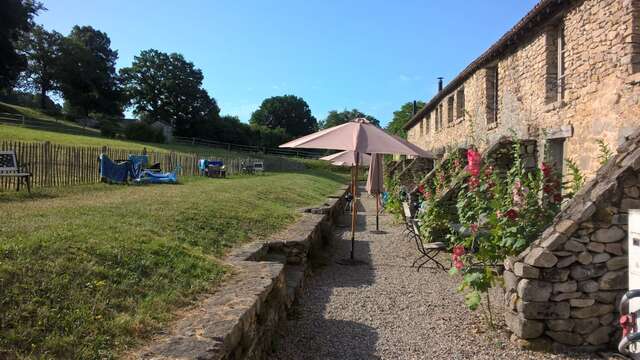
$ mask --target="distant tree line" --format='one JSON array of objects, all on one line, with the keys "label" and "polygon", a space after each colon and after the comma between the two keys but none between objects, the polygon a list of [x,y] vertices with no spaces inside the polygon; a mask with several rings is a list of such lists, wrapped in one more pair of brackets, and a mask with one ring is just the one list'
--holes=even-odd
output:
[{"label": "distant tree line", "polygon": [[[319,121],[314,117],[306,101],[294,95],[275,96],[266,99],[252,115],[248,124],[233,116],[223,116],[217,102],[203,87],[204,76],[201,70],[178,53],[166,53],[153,49],[145,50],[135,57],[131,65],[117,70],[118,51],[111,48],[111,40],[107,34],[90,26],[74,26],[68,35],[48,30],[34,22],[34,17],[40,12],[46,10],[40,2],[33,0],[0,0],[0,99],[26,106],[36,106],[49,112],[66,114],[69,119],[93,118],[99,120],[103,135],[112,136],[118,135],[125,109],[129,109],[143,122],[131,125],[119,133],[141,140],[153,141],[160,139],[150,124],[160,121],[170,124],[177,136],[195,137],[240,144],[273,147],[292,139],[320,129],[338,125],[357,117],[364,117],[379,127],[380,121],[357,110],[330,111],[326,119]],[[62,108],[51,100],[51,95],[64,100]]]}]

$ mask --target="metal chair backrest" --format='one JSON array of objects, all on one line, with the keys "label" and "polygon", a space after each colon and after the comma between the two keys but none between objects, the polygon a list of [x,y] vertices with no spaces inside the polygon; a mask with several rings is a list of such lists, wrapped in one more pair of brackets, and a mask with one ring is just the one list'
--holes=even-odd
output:
[{"label": "metal chair backrest", "polygon": [[406,202],[404,202],[402,203],[404,215],[406,220],[408,221],[413,218],[412,217],[411,211],[408,203]]},{"label": "metal chair backrest", "polygon": [[15,151],[11,150],[7,151],[0,151],[0,172],[18,172],[18,165],[16,156]]}]

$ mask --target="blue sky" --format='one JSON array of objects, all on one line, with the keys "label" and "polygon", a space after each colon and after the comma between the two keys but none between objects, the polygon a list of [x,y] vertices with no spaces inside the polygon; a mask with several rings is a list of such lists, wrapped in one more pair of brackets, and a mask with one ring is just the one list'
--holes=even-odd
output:
[{"label": "blue sky", "polygon": [[108,34],[119,53],[118,67],[128,66],[141,50],[152,48],[167,52],[180,52],[205,73],[204,87],[218,102],[223,114],[237,115],[246,122],[265,97],[287,94],[301,96],[308,102],[314,115],[320,120],[326,117],[328,111],[356,108],[379,119],[385,125],[392,117],[392,113],[404,103],[413,100],[427,100],[435,93],[437,76],[444,76],[445,84],[510,28],[536,4],[537,0],[452,0],[446,1],[322,0],[218,0],[214,1],[198,0],[164,1],[134,0],[87,1],[83,0],[44,0],[47,11],[38,16],[37,21],[46,27],[67,34],[74,25],[90,25]]}]

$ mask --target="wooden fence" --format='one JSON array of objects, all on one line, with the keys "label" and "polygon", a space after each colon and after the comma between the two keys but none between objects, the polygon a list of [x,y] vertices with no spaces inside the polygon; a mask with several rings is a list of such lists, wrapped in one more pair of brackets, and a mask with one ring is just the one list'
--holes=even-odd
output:
[{"label": "wooden fence", "polygon": [[[276,157],[228,158],[195,153],[161,152],[148,151],[144,148],[133,149],[62,145],[42,142],[0,141],[0,150],[15,150],[20,165],[25,165],[33,175],[32,180],[33,187],[53,187],[96,183],[100,182],[99,165],[99,155],[104,152],[111,160],[126,160],[129,154],[147,154],[151,164],[159,162],[163,171],[171,171],[180,165],[179,176],[188,176],[199,175],[197,160],[204,158],[215,160],[222,160],[225,164],[229,175],[241,173],[241,163],[246,162],[251,163],[257,160],[263,160],[265,171],[300,171],[306,167],[301,163],[284,158]],[[15,178],[0,178],[0,190],[15,188]]]}]

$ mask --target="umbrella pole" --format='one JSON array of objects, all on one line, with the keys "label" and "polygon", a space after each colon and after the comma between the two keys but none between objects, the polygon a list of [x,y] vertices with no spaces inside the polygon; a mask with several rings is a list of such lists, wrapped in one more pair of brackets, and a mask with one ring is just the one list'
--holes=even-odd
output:
[{"label": "umbrella pole", "polygon": [[356,164],[352,170],[352,185],[353,189],[352,194],[353,192],[352,213],[352,227],[351,244],[351,248],[350,259],[354,261],[354,254],[355,234],[357,218],[357,175],[358,169],[357,162],[356,160]]},{"label": "umbrella pole", "polygon": [[376,195],[376,232],[379,232],[379,204],[380,200],[379,195],[380,197],[379,193],[377,194]]}]

